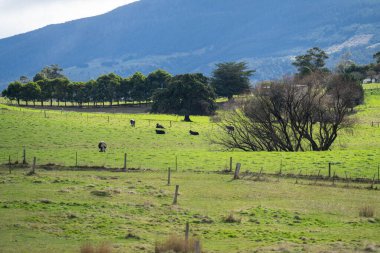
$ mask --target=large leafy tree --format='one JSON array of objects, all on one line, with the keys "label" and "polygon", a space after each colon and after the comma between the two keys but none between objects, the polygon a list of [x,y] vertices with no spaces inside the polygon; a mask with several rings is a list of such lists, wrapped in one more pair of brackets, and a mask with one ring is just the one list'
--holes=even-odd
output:
[{"label": "large leafy tree", "polygon": [[119,88],[118,93],[121,99],[125,101],[130,101],[132,100],[131,96],[132,88],[131,78],[123,78],[120,83],[120,84]]},{"label": "large leafy tree", "polygon": [[35,82],[42,79],[52,79],[61,78],[65,78],[65,77],[62,73],[63,69],[56,64],[52,64],[52,65],[44,67],[43,69],[34,76],[33,81]]},{"label": "large leafy tree", "polygon": [[98,89],[98,95],[100,99],[103,103],[104,105],[104,101],[109,101],[111,106],[113,101],[116,97],[116,93],[117,91],[121,81],[121,77],[113,73],[109,74],[100,76],[96,81]]},{"label": "large leafy tree", "polygon": [[254,74],[255,70],[249,70],[246,62],[227,62],[223,63],[216,64],[216,68],[213,72],[212,81],[212,85],[214,88],[217,95],[227,97],[230,101],[234,95],[240,94],[247,91],[250,87],[250,83],[249,78]]},{"label": "large leafy tree", "polygon": [[16,100],[18,105],[20,104],[21,95],[22,85],[19,81],[16,81],[9,84],[6,90],[4,90],[3,95],[7,97],[8,99],[12,100]]},{"label": "large leafy tree", "polygon": [[134,101],[138,101],[140,103],[143,101],[147,100],[147,92],[148,94],[146,83],[146,78],[142,73],[138,72],[137,72],[131,77],[130,78],[131,92],[131,96]]},{"label": "large leafy tree", "polygon": [[296,67],[298,71],[298,75],[302,77],[312,73],[319,72],[328,72],[328,70],[325,66],[325,60],[329,59],[328,58],[328,55],[321,49],[317,47],[315,47],[310,49],[303,55],[296,56],[295,60],[292,64]]},{"label": "large leafy tree", "polygon": [[153,94],[157,89],[161,89],[166,88],[172,76],[171,74],[163,70],[159,69],[149,74],[146,79],[147,97],[149,99],[151,98]]},{"label": "large leafy tree", "polygon": [[174,76],[170,81],[167,87],[162,89],[157,90],[153,97],[152,112],[159,113],[171,113],[185,116],[184,121],[190,121],[190,115],[209,115],[213,114],[216,108],[215,101],[214,102],[216,96],[212,88],[208,82],[208,78],[202,74],[196,73],[198,74],[186,74]]},{"label": "large leafy tree", "polygon": [[21,99],[23,99],[26,103],[26,105],[28,105],[28,101],[33,101],[34,106],[35,105],[35,101],[39,99],[41,91],[41,89],[39,85],[37,83],[33,82],[29,82],[29,83],[22,85],[21,92]]},{"label": "large leafy tree", "polygon": [[68,79],[64,78],[56,78],[51,80],[52,83],[53,81],[54,91],[54,96],[58,103],[58,107],[60,102],[61,101],[65,102],[65,106],[67,101],[69,97],[70,82]]}]

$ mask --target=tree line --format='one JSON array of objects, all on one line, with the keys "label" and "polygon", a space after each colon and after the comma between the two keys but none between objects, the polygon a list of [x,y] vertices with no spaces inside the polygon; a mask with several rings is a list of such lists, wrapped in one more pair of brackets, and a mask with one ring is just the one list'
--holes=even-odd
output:
[{"label": "tree line", "polygon": [[136,102],[140,103],[153,101],[152,112],[173,113],[184,115],[194,114],[203,115],[212,115],[216,109],[215,100],[217,96],[224,96],[231,100],[234,95],[243,93],[248,91],[250,87],[250,78],[255,70],[249,70],[247,64],[243,62],[229,62],[216,64],[212,77],[207,77],[200,73],[191,73],[174,76],[163,70],[159,69],[145,76],[138,71],[131,76],[124,78],[113,73],[106,74],[87,82],[72,82],[62,74],[62,70],[57,64],[45,67],[30,80],[23,75],[19,80],[10,83],[1,94],[11,100],[16,100],[19,105],[21,100],[34,105],[39,102],[43,107],[48,100],[52,107],[54,102],[67,106],[67,102],[76,103],[80,106],[91,103],[95,106],[100,105],[104,106],[107,101],[111,107],[114,103],[127,102]]},{"label": "tree line", "polygon": [[62,103],[67,106],[67,102],[76,103],[80,106],[91,103],[95,106],[100,104],[104,106],[107,101],[109,104],[132,101],[141,102],[150,100],[154,91],[159,88],[165,88],[172,76],[167,72],[163,70],[158,70],[153,72],[146,76],[139,72],[134,73],[131,77],[124,78],[113,73],[99,76],[96,80],[92,80],[85,82],[75,82],[71,81],[62,74],[62,69],[56,65],[52,65],[44,68],[30,80],[23,75],[18,81],[11,82],[2,94],[10,100],[16,100],[19,105],[21,99],[27,103],[31,102],[35,105],[38,101],[42,107],[47,100],[52,107],[54,101],[58,103],[58,107]]}]

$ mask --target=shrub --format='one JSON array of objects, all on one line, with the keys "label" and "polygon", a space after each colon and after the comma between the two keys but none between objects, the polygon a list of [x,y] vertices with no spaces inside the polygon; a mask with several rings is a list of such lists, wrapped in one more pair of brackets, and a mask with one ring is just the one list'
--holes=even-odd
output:
[{"label": "shrub", "polygon": [[365,217],[369,218],[374,216],[374,208],[370,206],[363,206],[365,207],[361,207],[359,211],[359,216],[361,217]]},{"label": "shrub", "polygon": [[231,213],[227,216],[223,217],[223,221],[227,223],[241,223],[241,218],[236,217]]},{"label": "shrub", "polygon": [[155,249],[155,253],[175,252],[176,253],[187,253],[196,252],[196,242],[199,241],[192,237],[191,236],[187,242],[184,237],[181,237],[177,235],[170,235],[167,240],[163,241],[165,242],[159,242],[161,243],[156,242]]}]

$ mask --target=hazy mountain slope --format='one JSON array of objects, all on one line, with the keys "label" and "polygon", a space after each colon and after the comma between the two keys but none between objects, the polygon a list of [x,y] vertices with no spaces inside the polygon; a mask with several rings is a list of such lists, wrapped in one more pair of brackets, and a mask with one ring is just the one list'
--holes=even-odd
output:
[{"label": "hazy mountain slope", "polygon": [[331,52],[333,61],[339,58],[342,53],[348,50],[352,52],[353,58],[359,61],[368,62],[373,52],[380,51],[380,18],[378,11],[380,7],[380,0],[322,0],[316,1],[294,0],[225,0],[221,1],[209,0],[142,0],[132,4],[126,5],[106,14],[57,25],[51,25],[35,31],[0,40],[0,81],[2,85],[23,75],[31,76],[45,65],[56,63],[64,67],[66,74],[75,80],[86,80],[111,71],[126,76],[137,70],[147,73],[157,68],[163,68],[173,73],[200,71],[209,73],[216,62],[235,60],[247,60],[252,67],[257,69],[256,79],[265,79],[278,77],[293,70],[290,64],[292,56],[302,53],[309,47],[318,46]]}]

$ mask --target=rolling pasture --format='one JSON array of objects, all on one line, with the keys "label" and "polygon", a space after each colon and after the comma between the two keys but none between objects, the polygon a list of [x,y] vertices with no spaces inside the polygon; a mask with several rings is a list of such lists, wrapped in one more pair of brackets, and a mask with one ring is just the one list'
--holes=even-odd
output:
[{"label": "rolling pasture", "polygon": [[[88,113],[62,111],[48,111],[14,107],[0,104],[0,252],[77,252],[86,243],[103,246],[113,252],[154,252],[154,243],[164,240],[171,234],[183,235],[186,221],[190,223],[190,234],[200,239],[203,252],[376,252],[380,250],[380,195],[378,182],[373,185],[344,181],[323,181],[274,176],[281,170],[282,174],[327,175],[328,163],[332,163],[332,169],[339,177],[377,179],[380,160],[380,100],[380,90],[376,85],[366,86],[366,101],[351,117],[357,121],[352,131],[342,132],[331,151],[290,153],[278,152],[254,152],[226,151],[221,147],[210,143],[210,139],[222,132],[209,117],[194,116],[191,123],[182,122],[182,117],[170,115]],[[232,174],[220,172],[229,167],[229,158],[242,164],[242,180],[232,180]],[[24,146],[29,166],[14,166],[10,174],[8,162],[21,164]],[[155,123],[161,123],[166,127],[167,135],[155,135]],[[97,143],[103,140],[109,145],[106,153],[98,153]],[[28,175],[33,158],[37,158],[36,175]],[[177,205],[172,205],[175,185],[180,185]],[[126,152],[128,172],[117,172],[113,169],[123,167]],[[167,167],[172,168],[171,184],[167,183]],[[189,129],[200,132],[200,136],[189,136]],[[132,128],[128,122],[132,118],[136,120],[136,127]]]},{"label": "rolling pasture", "polygon": [[[221,129],[207,117],[192,116],[193,123],[182,122],[182,117],[171,115],[86,113],[63,111],[48,111],[27,109],[0,105],[1,127],[0,163],[7,163],[10,155],[11,162],[22,161],[23,150],[25,146],[27,161],[31,164],[33,157],[37,157],[37,164],[55,164],[65,166],[95,166],[117,168],[122,168],[124,161],[124,154],[127,153],[127,168],[138,168],[165,169],[169,167],[177,167],[182,170],[199,170],[216,171],[228,168],[231,156],[234,163],[240,162],[244,171],[258,171],[262,170],[266,173],[275,173],[281,169],[283,173],[294,174],[316,174],[321,170],[321,175],[326,175],[329,162],[333,164],[332,168],[339,177],[348,173],[352,177],[362,177],[371,178],[376,174],[379,163],[380,141],[379,143],[380,129],[376,122],[380,122],[380,95],[378,89],[367,91],[366,103],[358,108],[358,113],[351,117],[356,119],[357,123],[353,130],[342,132],[331,151],[325,152],[309,152],[295,153],[273,152],[243,152],[239,151],[229,152],[219,146],[210,144],[210,139],[220,134]],[[167,135],[155,135],[155,125],[158,121],[166,127]],[[97,149],[98,142],[103,140],[107,143],[108,149],[106,153],[99,153]],[[189,129],[200,132],[200,136],[189,136]],[[132,128],[128,122],[132,118],[136,120],[136,127]]]}]

